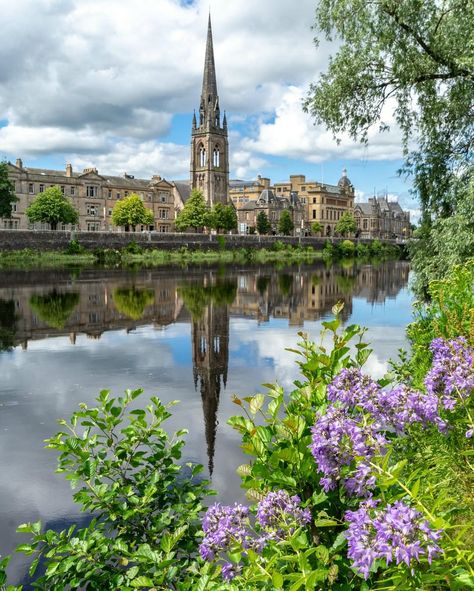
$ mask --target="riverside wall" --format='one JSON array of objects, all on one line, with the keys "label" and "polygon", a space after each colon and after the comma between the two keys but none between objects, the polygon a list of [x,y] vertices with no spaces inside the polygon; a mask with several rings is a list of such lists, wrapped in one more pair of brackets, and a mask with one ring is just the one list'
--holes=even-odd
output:
[{"label": "riverside wall", "polygon": [[[311,246],[318,250],[323,248],[328,238],[288,236],[266,236],[230,234],[225,235],[205,234],[161,233],[93,232],[49,231],[26,230],[0,230],[0,251],[14,251],[26,249],[34,251],[61,251],[66,249],[70,241],[75,239],[86,249],[92,251],[96,249],[120,249],[126,247],[132,240],[145,249],[174,250],[185,247],[189,249],[212,250],[221,248],[222,238],[225,242],[225,249],[256,248],[269,248],[277,241],[293,245]],[[342,238],[332,238],[331,241],[335,243],[342,241]],[[371,240],[359,240],[368,244]],[[385,241],[394,243],[396,241]]]}]

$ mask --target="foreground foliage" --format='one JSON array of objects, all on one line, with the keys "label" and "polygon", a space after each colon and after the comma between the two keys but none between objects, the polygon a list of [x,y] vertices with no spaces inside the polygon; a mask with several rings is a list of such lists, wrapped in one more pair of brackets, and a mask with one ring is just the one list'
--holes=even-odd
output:
[{"label": "foreground foliage", "polygon": [[[343,328],[339,315],[343,304],[334,307],[335,319],[324,322],[320,342],[312,343],[303,333],[296,353],[301,374],[290,393],[275,383],[266,385],[266,392],[233,400],[242,412],[228,422],[242,437],[242,449],[250,461],[237,469],[251,504],[228,506],[213,503],[205,514],[201,501],[209,492],[205,483],[196,479],[201,468],[180,464],[183,431],[170,440],[161,425],[170,413],[155,397],[144,410],[134,405],[139,389],[115,400],[102,391],[97,409],[83,406],[47,445],[60,453],[59,468],[78,490],[73,497],[94,518],[86,528],[42,532],[40,523],[19,526],[33,538],[17,550],[35,556],[29,573],[34,577],[40,559],[46,568],[35,580],[37,589],[164,589],[214,591],[282,590],[462,590],[474,588],[474,465],[474,369],[472,289],[473,265],[468,263],[446,280],[432,285],[432,304],[416,309],[415,321],[408,330],[413,355],[402,354],[388,375],[376,382],[363,370],[372,351],[364,339],[364,329],[354,324]],[[231,296],[236,287],[228,285],[211,293],[217,302]],[[0,587],[6,580],[7,558],[0,562]]]}]

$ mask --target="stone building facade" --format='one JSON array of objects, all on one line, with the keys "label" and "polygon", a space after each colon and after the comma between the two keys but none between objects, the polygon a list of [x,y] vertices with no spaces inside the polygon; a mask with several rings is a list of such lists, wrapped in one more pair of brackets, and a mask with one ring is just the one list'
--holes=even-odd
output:
[{"label": "stone building facade", "polygon": [[237,207],[238,229],[239,233],[246,234],[256,232],[257,218],[260,212],[264,211],[271,225],[270,233],[274,234],[278,234],[278,228],[281,215],[285,211],[289,211],[295,229],[295,233],[299,233],[304,224],[304,208],[295,192],[287,196],[277,196],[272,189],[264,189],[256,200],[250,200],[246,203],[242,203],[238,209]]},{"label": "stone building facade", "polygon": [[[36,196],[52,186],[59,186],[62,192],[79,213],[79,223],[74,229],[86,231],[108,231],[116,228],[112,225],[111,218],[113,208],[118,201],[133,193],[138,194],[142,199],[145,206],[154,213],[154,225],[145,227],[137,227],[137,231],[148,230],[160,232],[169,232],[174,228],[175,210],[172,184],[159,176],[154,176],[151,180],[139,179],[126,173],[122,176],[101,175],[96,168],[88,168],[80,172],[75,172],[69,163],[63,171],[25,167],[21,159],[17,159],[16,164],[8,164],[9,178],[14,183],[17,199],[11,219],[0,220],[0,228],[23,229],[49,229],[48,224],[30,224],[26,215],[26,210]],[[58,229],[72,229],[68,224]]]},{"label": "stone building facade", "polygon": [[398,202],[393,201],[389,201],[387,197],[374,197],[363,203],[356,203],[354,209],[354,217],[356,221],[358,229],[357,233],[360,238],[373,239],[405,239],[411,237],[410,213],[403,210]]},{"label": "stone building facade", "polygon": [[310,233],[313,222],[318,222],[321,227],[320,236],[334,236],[337,222],[345,212],[353,213],[354,203],[354,188],[347,176],[345,169],[337,185],[331,185],[305,179],[305,175],[291,175],[288,182],[279,182],[272,185],[270,179],[258,176],[256,181],[230,181],[229,195],[237,210],[239,219],[242,224],[240,231],[248,231],[248,227],[255,225],[255,216],[250,212],[257,212],[263,206],[261,196],[268,189],[273,196],[271,201],[272,209],[268,212],[275,220],[279,219],[281,212],[296,202],[294,221],[295,227],[295,233]]}]

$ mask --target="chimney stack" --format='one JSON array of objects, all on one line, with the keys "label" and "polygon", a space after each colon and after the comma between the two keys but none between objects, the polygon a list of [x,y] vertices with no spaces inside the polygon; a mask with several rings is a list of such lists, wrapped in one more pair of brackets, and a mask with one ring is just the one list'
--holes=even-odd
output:
[{"label": "chimney stack", "polygon": [[21,158],[17,158],[16,161],[16,166],[21,169],[23,169],[23,163]]},{"label": "chimney stack", "polygon": [[73,176],[73,172],[72,165],[69,163],[67,163],[66,166],[66,177],[71,177]]}]

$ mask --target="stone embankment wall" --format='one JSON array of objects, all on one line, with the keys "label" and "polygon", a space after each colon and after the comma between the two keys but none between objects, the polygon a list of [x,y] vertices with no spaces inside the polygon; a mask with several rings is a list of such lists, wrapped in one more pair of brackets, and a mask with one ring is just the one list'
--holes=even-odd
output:
[{"label": "stone embankment wall", "polygon": [[[76,239],[82,246],[89,250],[93,250],[97,248],[120,249],[127,246],[130,242],[134,241],[145,249],[172,250],[186,247],[190,249],[213,250],[221,247],[218,235],[196,234],[127,233],[111,232],[74,232],[50,231],[0,230],[0,251],[12,251],[26,249],[37,251],[58,251],[65,250],[72,239]],[[327,239],[313,237],[264,236],[234,234],[236,235],[220,235],[224,238],[226,249],[271,247],[277,240],[287,244],[295,245],[312,246],[316,249],[322,249]],[[335,244],[343,239],[338,238],[332,240]],[[366,239],[359,242],[371,242]]]}]

